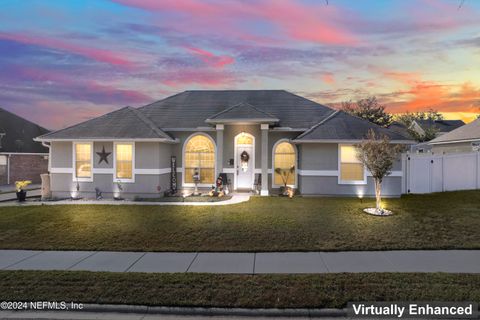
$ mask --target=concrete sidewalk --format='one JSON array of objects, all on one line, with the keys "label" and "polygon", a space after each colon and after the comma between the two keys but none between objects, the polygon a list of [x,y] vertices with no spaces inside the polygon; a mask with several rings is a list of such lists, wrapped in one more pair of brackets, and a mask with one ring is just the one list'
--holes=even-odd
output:
[{"label": "concrete sidewalk", "polygon": [[[56,205],[122,205],[153,206],[151,205],[160,206],[219,206],[237,204],[249,201],[251,195],[238,194],[234,194],[231,199],[213,202],[156,202],[142,201],[120,200],[91,200],[87,199],[75,200],[67,199],[69,200],[49,201],[28,201],[23,202],[11,201],[16,199],[16,195],[14,192],[9,199],[2,200],[2,195],[0,195],[0,207],[8,207],[19,206],[23,207],[27,206]],[[41,196],[41,190],[28,191],[27,196]],[[1,202],[6,201],[8,202]]]},{"label": "concrete sidewalk", "polygon": [[167,252],[138,252],[48,251],[13,250],[0,250],[0,270],[73,270],[96,271],[125,272],[157,272],[162,273],[175,272],[253,274],[279,273],[292,274],[304,273],[381,272],[435,272],[458,273],[480,273],[480,250],[392,251],[330,252],[286,252],[264,253],[233,253],[189,252],[185,253]]}]

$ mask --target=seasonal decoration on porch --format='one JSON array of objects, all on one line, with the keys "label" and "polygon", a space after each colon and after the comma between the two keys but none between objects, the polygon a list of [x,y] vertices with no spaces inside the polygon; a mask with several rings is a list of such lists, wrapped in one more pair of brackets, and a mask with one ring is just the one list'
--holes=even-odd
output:
[{"label": "seasonal decoration on porch", "polygon": [[248,164],[250,157],[248,153],[249,152],[243,151],[240,156],[241,164],[241,168],[243,172],[247,172],[248,168]]},{"label": "seasonal decoration on porch", "polygon": [[79,194],[80,186],[79,184],[78,177],[76,178],[75,187],[75,191],[71,193],[71,199],[74,200],[78,200],[80,199]]},{"label": "seasonal decoration on porch", "polygon": [[374,180],[375,185],[376,207],[363,209],[365,212],[371,214],[381,216],[391,215],[392,212],[383,208],[381,200],[381,185],[384,178],[390,174],[395,160],[400,152],[402,151],[403,147],[399,145],[392,145],[389,138],[387,136],[377,137],[374,131],[370,129],[365,140],[364,140],[357,146],[357,157],[362,164],[369,170]]},{"label": "seasonal decoration on porch", "polygon": [[294,174],[295,170],[295,166],[293,165],[289,168],[275,168],[275,173],[277,173],[281,178],[283,183],[283,187],[281,189],[281,195],[286,196],[290,198],[292,198],[294,194],[294,189],[290,187],[287,185],[289,180],[290,175]]},{"label": "seasonal decoration on porch", "polygon": [[105,161],[107,165],[108,164],[109,164],[108,160],[108,156],[112,153],[110,152],[106,152],[104,146],[102,146],[102,151],[100,152],[96,152],[96,153],[100,158],[98,164],[102,163],[102,161]]},{"label": "seasonal decoration on porch", "polygon": [[117,188],[117,192],[116,193],[114,196],[114,200],[123,200],[125,199],[121,197],[121,193],[123,190],[123,186],[121,185],[121,181],[119,180],[117,180],[116,184]]},{"label": "seasonal decoration on porch", "polygon": [[194,181],[195,187],[193,194],[195,196],[200,195],[200,193],[198,191],[198,184],[200,181],[200,176],[199,169],[197,168],[195,168],[194,173],[192,177],[193,181]]},{"label": "seasonal decoration on porch", "polygon": [[96,200],[101,200],[103,199],[102,192],[99,188],[95,188],[96,198]]},{"label": "seasonal decoration on porch", "polygon": [[222,175],[219,175],[216,181],[216,182],[215,186],[212,186],[212,188],[209,193],[209,196],[214,197],[212,196],[222,197],[226,194],[225,191],[224,187],[224,183]]},{"label": "seasonal decoration on porch", "polygon": [[20,202],[22,202],[26,200],[26,191],[24,190],[28,185],[32,183],[31,181],[27,180],[22,180],[20,181],[16,181],[15,184],[16,188],[16,192],[17,200]]}]

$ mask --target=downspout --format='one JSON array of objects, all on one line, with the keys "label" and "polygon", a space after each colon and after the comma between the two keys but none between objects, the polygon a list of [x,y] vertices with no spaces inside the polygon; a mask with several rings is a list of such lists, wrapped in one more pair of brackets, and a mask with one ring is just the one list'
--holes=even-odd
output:
[{"label": "downspout", "polygon": [[48,148],[49,152],[48,161],[48,173],[50,173],[51,169],[51,145],[43,141],[41,143],[44,147]]},{"label": "downspout", "polygon": [[7,185],[11,184],[10,183],[10,156],[12,155],[8,154],[7,157]]}]

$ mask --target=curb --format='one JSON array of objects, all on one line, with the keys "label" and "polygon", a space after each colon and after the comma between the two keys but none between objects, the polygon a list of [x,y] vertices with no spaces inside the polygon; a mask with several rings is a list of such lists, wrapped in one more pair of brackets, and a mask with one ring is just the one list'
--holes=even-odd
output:
[{"label": "curb", "polygon": [[267,317],[343,317],[347,316],[347,309],[333,309],[328,308],[318,309],[311,309],[307,308],[297,309],[280,309],[276,308],[262,309],[234,308],[220,308],[214,307],[210,308],[198,307],[178,307],[156,306],[128,305],[94,304],[84,304],[84,309],[74,311],[87,312],[112,313],[133,313],[156,314],[173,315],[196,316],[234,316]]}]

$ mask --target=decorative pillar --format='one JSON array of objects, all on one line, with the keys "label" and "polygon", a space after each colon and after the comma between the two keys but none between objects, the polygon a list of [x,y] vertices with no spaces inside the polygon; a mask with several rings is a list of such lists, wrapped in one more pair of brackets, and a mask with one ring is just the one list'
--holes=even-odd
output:
[{"label": "decorative pillar", "polygon": [[269,191],[268,184],[269,186],[268,163],[268,142],[269,124],[261,124],[261,173],[262,177],[261,182],[261,196],[269,196]]},{"label": "decorative pillar", "polygon": [[217,136],[216,143],[217,147],[216,154],[216,176],[223,172],[223,144],[224,124],[217,124],[216,127],[216,132]]}]

